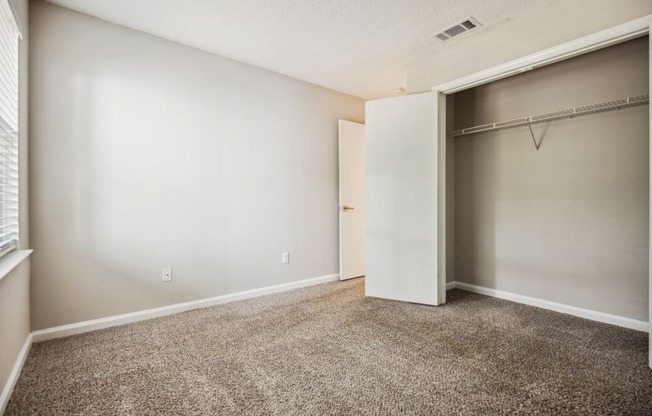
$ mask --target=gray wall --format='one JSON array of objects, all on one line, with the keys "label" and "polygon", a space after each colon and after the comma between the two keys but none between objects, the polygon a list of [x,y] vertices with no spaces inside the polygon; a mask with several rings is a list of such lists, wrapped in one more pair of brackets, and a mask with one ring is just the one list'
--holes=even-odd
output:
[{"label": "gray wall", "polygon": [[[364,101],[128,29],[41,2],[33,2],[31,12],[31,199],[33,259],[32,318],[33,330],[325,275],[338,273],[337,194],[337,118],[364,122]],[[173,283],[161,283],[161,267],[173,267]],[[291,264],[281,265],[281,252],[290,251]]]},{"label": "gray wall", "polygon": [[29,287],[30,267],[29,261],[25,261],[6,276],[0,280],[0,393],[4,390],[10,375],[18,358],[18,356],[30,333]]},{"label": "gray wall", "polygon": [[[0,280],[0,393],[4,390],[10,374],[16,362],[19,353],[30,333],[30,309],[29,296],[30,274],[30,260],[26,258],[24,262]],[[27,143],[28,132],[27,128],[28,120],[27,103],[28,34],[28,0],[12,0],[21,21],[23,32],[23,40],[20,45],[19,101],[20,157],[20,248],[29,248],[28,218],[27,159],[28,152]]]},{"label": "gray wall", "polygon": [[407,89],[409,93],[429,91],[435,86],[545,49],[645,16],[652,13],[652,0],[559,0],[550,5],[518,18],[502,22],[498,26],[485,28],[482,36],[471,35],[450,41],[449,46],[422,58],[409,63],[407,70]]},{"label": "gray wall", "polygon": [[[455,220],[456,216],[455,207],[455,137],[447,137],[446,150],[446,281],[451,282],[455,280],[456,271],[455,268],[456,263],[455,242]],[[446,130],[447,134],[453,131],[455,126],[455,94],[446,96]]]},{"label": "gray wall", "polygon": [[[648,105],[542,124],[533,127],[536,137],[543,140],[540,150],[535,151],[527,126],[455,139],[455,280],[646,321],[648,316],[648,147]],[[648,92],[648,46],[646,37],[527,73],[456,94],[454,111],[457,128],[503,120]]]}]

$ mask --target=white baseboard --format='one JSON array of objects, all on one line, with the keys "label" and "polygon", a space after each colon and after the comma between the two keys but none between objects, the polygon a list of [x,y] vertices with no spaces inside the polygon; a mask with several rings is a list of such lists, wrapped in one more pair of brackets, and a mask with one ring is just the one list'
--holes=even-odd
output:
[{"label": "white baseboard", "polygon": [[648,322],[586,309],[532,297],[517,294],[500,290],[488,288],[461,282],[448,282],[447,289],[456,288],[492,297],[508,300],[515,302],[568,314],[591,320],[618,326],[645,332],[650,332],[650,326]]},{"label": "white baseboard", "polygon": [[339,280],[339,274],[332,274],[314,278],[239,292],[198,300],[118,315],[50,328],[32,332],[33,342],[39,342],[48,340],[92,331],[169,315],[191,310],[267,295]]},{"label": "white baseboard", "polygon": [[0,396],[0,415],[4,414],[9,401],[19,377],[26,359],[32,344],[33,339],[32,334],[29,334],[23,346],[20,351],[13,368],[5,385]]}]

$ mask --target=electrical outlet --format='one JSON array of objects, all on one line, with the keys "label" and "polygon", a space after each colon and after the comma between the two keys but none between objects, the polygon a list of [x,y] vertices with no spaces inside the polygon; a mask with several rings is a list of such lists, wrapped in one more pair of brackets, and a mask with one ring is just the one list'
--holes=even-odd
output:
[{"label": "electrical outlet", "polygon": [[172,269],[171,267],[167,267],[162,269],[162,281],[165,282],[170,282],[172,279]]},{"label": "electrical outlet", "polygon": [[289,253],[287,252],[283,252],[282,255],[282,263],[284,264],[288,264],[290,262],[289,257]]}]

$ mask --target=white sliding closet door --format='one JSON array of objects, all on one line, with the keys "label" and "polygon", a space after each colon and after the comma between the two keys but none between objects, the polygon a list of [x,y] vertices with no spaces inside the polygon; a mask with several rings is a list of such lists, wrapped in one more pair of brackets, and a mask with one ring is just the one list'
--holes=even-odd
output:
[{"label": "white sliding closet door", "polygon": [[368,296],[433,305],[444,303],[445,291],[438,290],[438,157],[437,134],[437,96],[433,93],[419,94],[366,102],[366,280],[365,289]]}]

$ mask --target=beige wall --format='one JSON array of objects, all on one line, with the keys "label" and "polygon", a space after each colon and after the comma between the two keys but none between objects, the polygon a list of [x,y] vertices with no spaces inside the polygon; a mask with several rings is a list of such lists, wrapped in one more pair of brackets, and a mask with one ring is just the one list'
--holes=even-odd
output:
[{"label": "beige wall", "polygon": [[407,70],[407,88],[409,93],[429,91],[435,86],[539,51],[627,22],[652,13],[652,0],[559,0],[549,6],[539,9],[532,13],[484,30],[482,36],[470,36],[451,41],[450,46],[430,55],[410,63]]},{"label": "beige wall", "polygon": [[[527,127],[455,138],[455,220],[456,280],[641,320],[648,320],[648,177],[649,167],[648,106],[641,106],[622,110],[541,124],[533,127],[537,139],[544,138],[540,150],[536,151]],[[633,95],[648,94],[648,46],[646,37],[554,65],[456,94],[454,107],[456,129]]]},{"label": "beige wall", "polygon": [[[8,378],[18,358],[19,353],[30,333],[30,309],[29,296],[30,274],[30,263],[28,258],[10,273],[0,279],[0,393],[7,385]],[[28,140],[27,127],[28,120],[27,105],[27,75],[28,35],[28,0],[11,0],[20,18],[23,30],[23,39],[20,45],[19,101],[20,157],[20,242],[21,248],[29,248],[27,188],[27,157],[28,153],[27,144]]]},{"label": "beige wall", "polygon": [[[337,194],[337,118],[364,122],[364,101],[40,2],[31,3],[31,183],[33,264],[32,318],[33,330],[325,275],[338,273]],[[161,267],[173,267],[173,283],[161,283]],[[281,265],[281,252],[290,252],[291,264]]]}]

